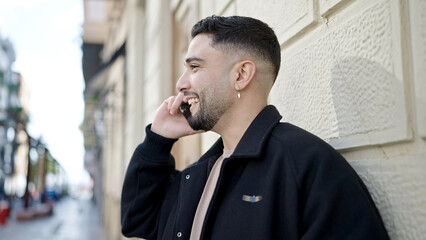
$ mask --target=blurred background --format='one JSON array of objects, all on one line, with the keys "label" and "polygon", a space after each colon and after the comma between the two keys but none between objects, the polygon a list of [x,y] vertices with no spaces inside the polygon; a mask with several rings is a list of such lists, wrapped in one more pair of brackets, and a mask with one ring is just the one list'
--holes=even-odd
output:
[{"label": "blurred background", "polygon": [[[0,0],[0,239],[122,239],[120,221],[120,202],[122,182],[133,151],[143,139],[145,126],[151,122],[157,108],[164,99],[176,93],[175,84],[183,70],[183,61],[190,38],[190,30],[197,21],[211,15],[244,15],[261,19],[274,29],[281,45],[282,65],[269,99],[281,112],[283,120],[309,130],[335,147],[348,161],[366,184],[380,212],[392,239],[426,239],[426,35],[426,0],[285,0],[281,1],[239,0]],[[197,160],[219,136],[213,133],[204,133],[180,139],[173,148],[177,169],[182,169]]]},{"label": "blurred background", "polygon": [[[47,233],[60,222],[60,215],[67,214],[62,208],[82,207],[85,202],[93,208],[93,180],[84,166],[84,143],[81,129],[84,113],[84,80],[82,72],[82,39],[84,15],[84,2],[72,0],[22,0],[14,1],[0,0],[0,159],[0,193],[1,209],[5,209],[0,217],[0,239],[28,239],[33,236],[48,237]],[[55,218],[44,219],[46,227],[23,225],[17,223],[35,223],[43,217],[53,215],[53,212],[57,213]],[[60,206],[54,204],[65,198],[76,201],[62,201]],[[100,226],[100,220],[94,221]],[[77,210],[74,216],[78,216]]]}]

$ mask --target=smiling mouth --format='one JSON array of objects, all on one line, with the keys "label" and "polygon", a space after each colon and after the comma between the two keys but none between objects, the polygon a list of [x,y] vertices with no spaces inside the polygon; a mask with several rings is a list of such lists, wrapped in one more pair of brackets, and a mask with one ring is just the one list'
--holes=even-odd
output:
[{"label": "smiling mouth", "polygon": [[199,98],[195,98],[197,97],[193,98],[189,98],[187,103],[185,102],[183,102],[180,106],[180,110],[183,115],[187,120],[192,114],[190,110],[191,106],[199,102]]},{"label": "smiling mouth", "polygon": [[191,105],[192,105],[199,102],[199,99],[197,98],[191,98],[188,100],[188,104]]}]

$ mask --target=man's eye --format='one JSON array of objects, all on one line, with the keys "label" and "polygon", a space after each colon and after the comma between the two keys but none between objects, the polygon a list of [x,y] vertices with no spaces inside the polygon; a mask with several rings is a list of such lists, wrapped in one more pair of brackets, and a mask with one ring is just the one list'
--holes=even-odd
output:
[{"label": "man's eye", "polygon": [[191,70],[193,70],[199,67],[198,65],[190,65]]}]

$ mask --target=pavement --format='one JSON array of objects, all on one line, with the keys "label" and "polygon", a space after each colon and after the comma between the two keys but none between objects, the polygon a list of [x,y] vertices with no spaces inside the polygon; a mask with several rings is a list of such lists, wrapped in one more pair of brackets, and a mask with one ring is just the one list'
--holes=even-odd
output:
[{"label": "pavement", "polygon": [[16,212],[11,211],[11,216],[9,217],[5,226],[0,226],[0,240],[85,240],[101,240],[105,239],[102,228],[101,219],[97,207],[91,199],[75,199],[68,197],[62,199],[54,204],[53,213],[52,215],[45,217],[41,217],[28,221],[20,221],[16,220]]}]

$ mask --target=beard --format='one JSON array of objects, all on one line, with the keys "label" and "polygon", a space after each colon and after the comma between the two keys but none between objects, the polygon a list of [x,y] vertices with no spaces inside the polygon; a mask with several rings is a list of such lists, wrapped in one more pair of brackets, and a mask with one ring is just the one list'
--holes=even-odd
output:
[{"label": "beard", "polygon": [[199,95],[199,106],[198,111],[194,114],[191,113],[187,118],[187,120],[191,128],[195,130],[199,130],[210,131],[217,124],[220,119],[230,107],[232,105],[232,101],[226,95],[224,88],[216,87],[212,86],[205,89]]}]

